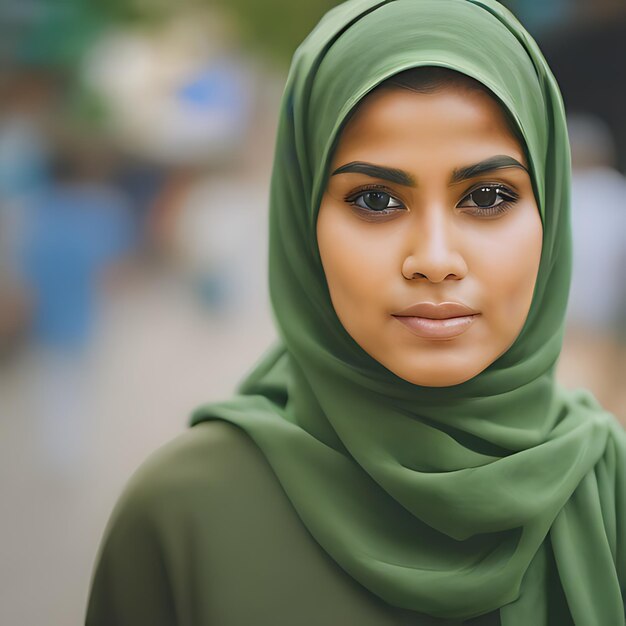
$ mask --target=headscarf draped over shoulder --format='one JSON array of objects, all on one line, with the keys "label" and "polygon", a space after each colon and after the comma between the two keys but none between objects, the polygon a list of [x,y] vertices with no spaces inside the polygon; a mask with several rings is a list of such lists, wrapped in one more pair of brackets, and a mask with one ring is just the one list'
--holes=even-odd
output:
[{"label": "headscarf draped over shoulder", "polygon": [[[282,101],[270,193],[269,287],[279,339],[248,374],[231,398],[199,407],[190,422],[223,419],[244,429],[261,449],[301,519],[321,547],[354,579],[391,605],[437,617],[466,619],[499,609],[503,626],[547,626],[553,598],[563,598],[563,625],[570,620],[578,626],[625,626],[623,593],[626,581],[626,436],[620,424],[585,390],[566,391],[555,382],[555,366],[561,350],[572,263],[569,203],[570,161],[564,110],[558,86],[537,45],[510,12],[493,0],[350,0],[328,12],[295,52]],[[343,124],[359,101],[388,76],[417,66],[442,66],[469,75],[486,86],[507,110],[523,138],[543,227],[542,255],[532,303],[525,324],[512,346],[483,372],[460,385],[436,388],[416,386],[396,376],[362,350],[345,330],[334,312],[320,259],[315,224],[333,150]]]}]

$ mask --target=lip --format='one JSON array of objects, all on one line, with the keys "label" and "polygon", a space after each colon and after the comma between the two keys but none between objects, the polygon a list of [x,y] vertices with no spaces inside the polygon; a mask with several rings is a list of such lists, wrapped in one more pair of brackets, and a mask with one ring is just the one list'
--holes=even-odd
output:
[{"label": "lip", "polygon": [[414,334],[420,337],[430,339],[450,339],[463,333],[472,325],[480,313],[464,304],[456,302],[443,302],[438,304],[430,302],[420,302],[392,315],[393,317],[403,324]]}]

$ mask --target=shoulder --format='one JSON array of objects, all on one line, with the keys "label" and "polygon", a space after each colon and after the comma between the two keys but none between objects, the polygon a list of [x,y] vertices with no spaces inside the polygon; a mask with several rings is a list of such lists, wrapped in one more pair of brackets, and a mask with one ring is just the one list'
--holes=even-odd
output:
[{"label": "shoulder", "polygon": [[131,476],[118,499],[110,516],[101,541],[92,575],[86,622],[89,626],[145,624],[165,626],[177,623],[175,615],[185,605],[185,594],[180,594],[181,583],[189,589],[205,580],[207,570],[213,572],[210,556],[216,536],[221,538],[233,523],[232,501],[247,506],[247,478],[263,467],[264,459],[243,430],[224,422],[213,421],[201,424],[184,432],[151,454]]},{"label": "shoulder", "polygon": [[189,475],[185,472],[200,469],[209,469],[213,472],[227,471],[234,468],[230,462],[233,454],[249,456],[260,455],[255,444],[243,429],[223,420],[210,420],[199,424],[185,431],[156,450],[146,458],[132,477],[133,482],[139,481],[148,487],[157,483],[174,481]]},{"label": "shoulder", "polygon": [[[150,581],[156,587],[155,577],[167,578],[164,572],[176,569],[180,554],[186,554],[185,546],[190,542],[197,546],[225,534],[237,519],[249,519],[251,510],[264,495],[277,490],[276,479],[261,452],[243,430],[226,422],[215,420],[194,426],[151,453],[127,481],[111,512],[102,537],[97,558],[94,588],[100,593],[120,585],[115,580],[138,577]],[[167,584],[159,579],[158,584],[162,586]]]},{"label": "shoulder", "polygon": [[116,506],[117,511],[128,509],[152,515],[163,515],[174,507],[180,513],[186,504],[198,505],[198,497],[206,503],[208,498],[218,498],[226,492],[246,490],[252,476],[260,472],[268,475],[271,471],[261,452],[253,441],[241,428],[221,420],[210,420],[190,428],[150,454],[129,479]]}]

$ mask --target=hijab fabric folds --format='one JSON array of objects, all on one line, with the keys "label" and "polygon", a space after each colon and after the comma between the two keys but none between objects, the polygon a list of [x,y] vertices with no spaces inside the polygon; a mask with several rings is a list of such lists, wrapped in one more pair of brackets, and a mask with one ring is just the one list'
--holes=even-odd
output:
[{"label": "hijab fabric folds", "polygon": [[[304,524],[323,549],[354,579],[391,605],[442,618],[466,619],[499,609],[503,626],[546,626],[552,596],[564,597],[568,620],[579,626],[625,626],[623,593],[626,581],[626,436],[621,426],[584,390],[567,391],[554,382],[555,367],[561,348],[571,269],[571,242],[569,209],[570,165],[564,110],[558,86],[536,44],[510,12],[493,0],[350,0],[328,12],[295,53],[282,100],[270,196],[270,292],[279,339],[248,374],[231,398],[197,408],[190,423],[222,419],[243,428],[260,447]],[[332,151],[344,122],[359,100],[385,79],[404,69],[428,65],[447,67],[469,75],[487,86],[511,115],[524,138],[543,227],[543,247],[537,282],[526,324],[509,350],[473,379],[451,387],[431,388],[414,385],[396,376],[362,350],[343,328],[333,309],[317,247],[315,224]]]}]

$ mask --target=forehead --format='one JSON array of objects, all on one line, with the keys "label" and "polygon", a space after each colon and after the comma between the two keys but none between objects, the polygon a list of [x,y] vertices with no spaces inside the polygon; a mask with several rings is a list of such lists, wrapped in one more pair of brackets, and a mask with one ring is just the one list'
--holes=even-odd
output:
[{"label": "forehead", "polygon": [[363,157],[368,155],[381,156],[390,151],[405,152],[411,156],[436,153],[454,160],[456,150],[473,148],[477,153],[506,149],[507,153],[525,163],[524,152],[503,110],[495,98],[482,91],[460,87],[444,87],[432,93],[420,93],[400,88],[386,88],[375,90],[363,99],[341,132],[333,160],[334,163],[356,153]]}]

